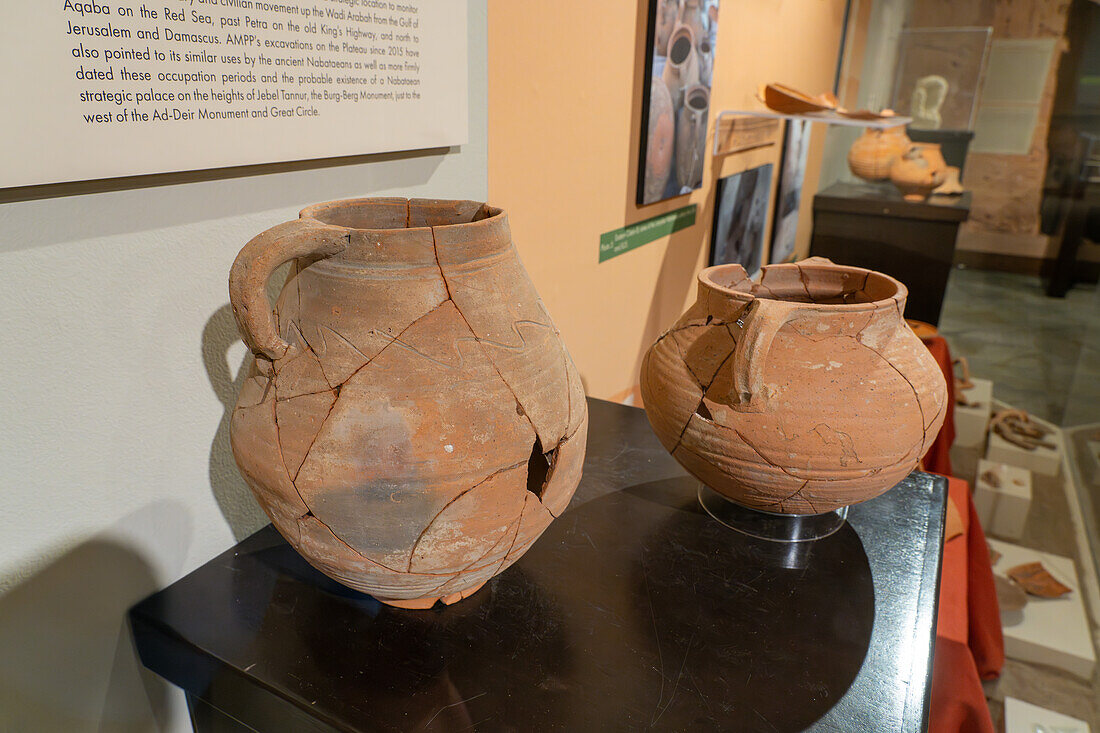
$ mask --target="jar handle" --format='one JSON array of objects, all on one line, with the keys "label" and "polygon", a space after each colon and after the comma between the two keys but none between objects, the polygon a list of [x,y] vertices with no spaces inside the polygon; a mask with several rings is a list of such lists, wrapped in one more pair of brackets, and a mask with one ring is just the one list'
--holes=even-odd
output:
[{"label": "jar handle", "polygon": [[286,355],[292,346],[278,333],[274,319],[273,310],[266,293],[267,282],[276,269],[293,259],[312,255],[331,256],[344,251],[350,243],[350,236],[346,229],[325,225],[311,219],[298,219],[278,225],[260,234],[247,243],[238,255],[230,271],[229,282],[230,304],[244,342],[256,358],[274,362]]},{"label": "jar handle", "polygon": [[759,413],[765,411],[767,396],[764,380],[764,370],[774,337],[798,308],[797,304],[779,301],[756,298],[746,308],[736,322],[743,332],[735,347],[732,368],[732,385],[729,397],[731,407],[738,412]]}]

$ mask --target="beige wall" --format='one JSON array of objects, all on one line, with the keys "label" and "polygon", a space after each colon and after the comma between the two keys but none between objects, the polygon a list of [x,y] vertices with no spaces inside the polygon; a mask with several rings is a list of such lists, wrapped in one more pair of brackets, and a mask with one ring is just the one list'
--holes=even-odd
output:
[{"label": "beige wall", "polygon": [[[701,191],[642,208],[635,205],[647,15],[647,0],[531,2],[527,0],[489,0],[489,199],[509,212],[513,233],[524,262],[577,363],[590,396],[608,398],[635,385],[641,358],[649,344],[683,311],[708,252],[716,178],[758,165],[774,162],[773,181],[778,177],[779,145],[708,161]],[[844,0],[722,0],[711,107],[711,133],[718,110],[758,108],[754,92],[761,82],[780,81],[814,92],[832,88],[844,10]],[[597,262],[599,234],[692,203],[699,205],[697,225],[601,264]],[[816,146],[808,168],[800,235],[804,248],[809,226],[808,209],[816,181]]]}]

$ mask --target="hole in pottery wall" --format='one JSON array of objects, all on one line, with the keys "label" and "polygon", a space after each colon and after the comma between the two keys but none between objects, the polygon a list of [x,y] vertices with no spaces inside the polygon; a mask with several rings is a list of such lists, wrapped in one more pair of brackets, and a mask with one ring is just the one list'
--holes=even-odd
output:
[{"label": "hole in pottery wall", "polygon": [[706,406],[705,401],[701,400],[695,411],[695,414],[707,421],[714,422],[713,416],[708,407]]},{"label": "hole in pottery wall", "polygon": [[541,501],[547,486],[551,478],[557,457],[558,450],[557,448],[545,453],[540,440],[536,438],[528,464],[527,490],[536,495]]}]

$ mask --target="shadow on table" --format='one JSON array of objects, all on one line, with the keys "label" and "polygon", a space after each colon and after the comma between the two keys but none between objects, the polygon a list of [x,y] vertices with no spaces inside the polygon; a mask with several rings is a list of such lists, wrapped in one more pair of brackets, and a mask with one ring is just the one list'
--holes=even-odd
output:
[{"label": "shadow on table", "polygon": [[268,529],[244,543],[221,592],[204,589],[205,603],[237,600],[234,657],[251,662],[320,709],[337,710],[347,723],[435,731],[464,729],[588,730],[649,728],[668,730],[801,730],[823,716],[845,693],[859,673],[869,646],[874,614],[874,591],[868,562],[857,534],[847,525],[831,537],[797,547],[744,537],[713,521],[697,504],[694,481],[678,478],[640,485],[587,502],[565,513],[520,561],[471,598],[449,607],[422,611],[395,610],[322,576]]}]

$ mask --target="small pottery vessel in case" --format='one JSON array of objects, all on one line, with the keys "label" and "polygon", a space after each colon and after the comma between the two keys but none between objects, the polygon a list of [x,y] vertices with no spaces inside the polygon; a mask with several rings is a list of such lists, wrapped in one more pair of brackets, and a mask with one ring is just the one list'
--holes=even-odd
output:
[{"label": "small pottery vessel in case", "polygon": [[[337,201],[306,208],[297,220],[274,227],[245,245],[230,274],[230,301],[244,340],[255,356],[230,421],[231,445],[240,471],[277,529],[313,566],[338,581],[392,605],[421,608],[466,597],[521,556],[568,504],[579,480],[585,451],[587,411],[579,376],[515,251],[504,212],[479,202],[390,199]],[[265,296],[265,282],[286,261],[293,264],[274,311]]]},{"label": "small pottery vessel in case", "polygon": [[925,199],[947,179],[946,163],[942,156],[940,145],[935,143],[912,143],[906,152],[896,159],[890,169],[890,179],[903,195],[906,200],[921,201]]},{"label": "small pottery vessel in case", "polygon": [[641,370],[641,392],[651,425],[664,446],[696,478],[734,502],[753,509],[782,514],[819,514],[867,500],[888,490],[916,468],[928,445],[936,438],[948,407],[945,379],[935,360],[902,318],[907,291],[903,284],[883,274],[815,258],[797,263],[766,266],[759,284],[748,279],[741,265],[719,265],[700,272],[697,302],[647,351]]},{"label": "small pottery vessel in case", "polygon": [[851,172],[858,177],[871,182],[889,180],[892,164],[909,149],[911,143],[902,126],[898,126],[884,130],[869,128],[855,142],[850,149],[847,158]]}]

